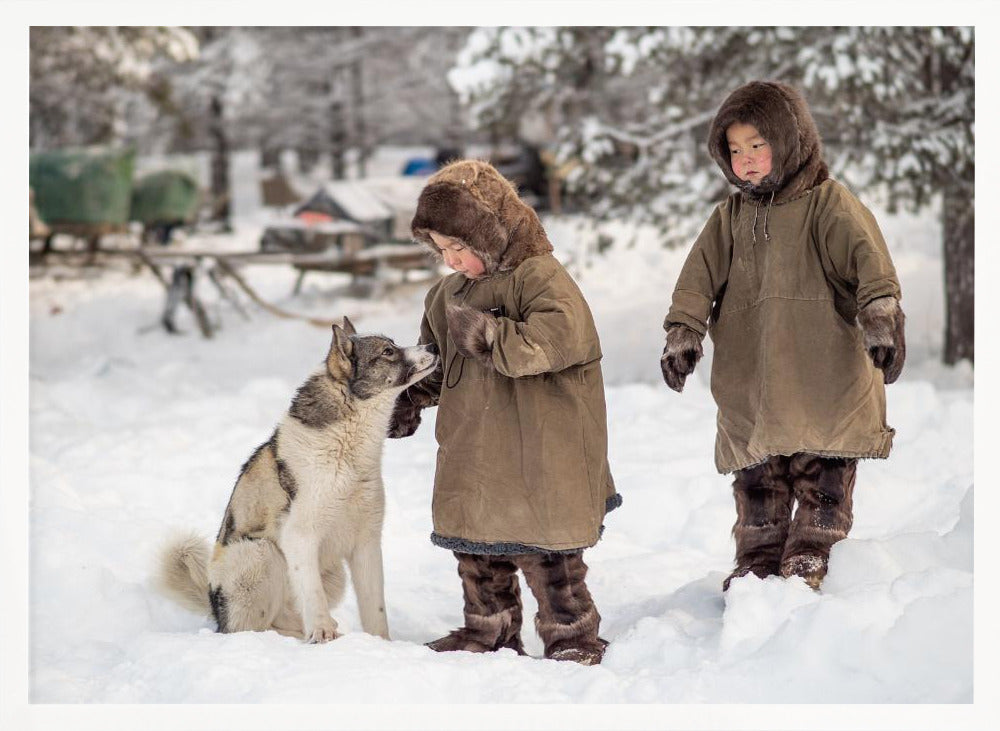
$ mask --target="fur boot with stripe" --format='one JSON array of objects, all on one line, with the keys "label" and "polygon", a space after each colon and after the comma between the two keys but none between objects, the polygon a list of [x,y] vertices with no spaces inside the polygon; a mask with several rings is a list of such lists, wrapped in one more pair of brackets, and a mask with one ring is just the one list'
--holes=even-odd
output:
[{"label": "fur boot with stripe", "polygon": [[520,637],[522,611],[516,570],[521,569],[539,607],[535,620],[536,629],[544,644],[544,658],[571,661],[586,665],[600,664],[608,642],[598,637],[600,617],[585,583],[586,567],[581,553],[532,553],[512,555],[481,555],[456,552],[465,597],[464,626],[426,645],[437,651],[455,651],[488,652],[506,648],[525,654]]},{"label": "fur boot with stripe", "polygon": [[[762,578],[770,575],[801,576],[812,588],[818,588],[826,574],[830,549],[834,543],[846,537],[852,525],[852,509],[857,460],[848,458],[828,458],[801,453],[791,456],[773,456],[760,465],[737,471],[733,485],[737,511],[733,533],[736,543],[736,567],[723,583],[723,591],[727,590],[733,579],[752,573]],[[793,504],[798,503],[793,516]]]}]

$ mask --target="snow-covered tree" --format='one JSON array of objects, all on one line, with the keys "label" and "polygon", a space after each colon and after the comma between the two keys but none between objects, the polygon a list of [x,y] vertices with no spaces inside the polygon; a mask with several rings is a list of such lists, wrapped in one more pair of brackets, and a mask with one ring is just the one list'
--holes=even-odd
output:
[{"label": "snow-covered tree", "polygon": [[165,57],[180,61],[197,57],[198,45],[193,34],[184,28],[162,27],[88,27],[32,26],[29,38],[30,108],[30,144],[32,148],[129,142],[133,141],[125,124],[126,109],[131,99],[138,94],[155,92],[152,72],[156,60]]},{"label": "snow-covered tree", "polygon": [[839,28],[799,54],[804,73],[802,83],[822,105],[828,128],[834,131],[829,144],[840,155],[834,168],[854,170],[858,187],[884,191],[890,208],[921,209],[936,194],[941,195],[946,294],[945,362],[952,363],[965,358],[974,361],[974,131],[975,105],[974,30],[967,27],[915,27],[895,28]]},{"label": "snow-covered tree", "polygon": [[809,100],[824,140],[832,173],[854,188],[883,194],[890,206],[923,207],[936,192],[943,197],[948,312],[945,362],[973,357],[972,322],[973,282],[972,232],[973,208],[974,35],[971,28],[711,27],[631,28],[480,28],[471,34],[450,77],[479,128],[511,131],[525,115],[544,115],[553,132],[551,143],[560,164],[573,168],[567,185],[596,217],[628,217],[659,225],[666,245],[688,244],[728,187],[703,146],[708,124],[730,90],[752,79],[778,79],[801,87]]},{"label": "snow-covered tree", "polygon": [[453,27],[394,27],[390,28],[365,28],[365,34],[372,39],[369,56],[364,60],[365,86],[364,102],[371,140],[378,143],[419,144],[442,146],[460,146],[466,133],[457,95],[448,83],[447,76],[469,32],[469,28]]},{"label": "snow-covered tree", "polygon": [[229,155],[231,150],[245,144],[260,125],[260,110],[265,104],[263,89],[269,68],[267,56],[255,30],[236,27],[195,27],[190,30],[200,42],[201,51],[197,59],[178,64],[164,65],[157,70],[164,99],[169,101],[171,130],[160,130],[170,141],[170,149],[207,149],[211,152],[210,175],[210,189],[212,196],[211,217],[228,226],[230,211]]},{"label": "snow-covered tree", "polygon": [[307,163],[329,155],[334,169],[343,168],[348,151],[361,163],[374,147],[382,143],[460,146],[465,132],[457,97],[445,78],[469,29],[444,27],[283,27],[101,28],[32,28],[32,144],[38,148],[113,140],[112,130],[144,152],[213,149],[220,118],[230,147],[259,147],[272,165],[277,151],[294,148]]},{"label": "snow-covered tree", "polygon": [[615,84],[623,79],[612,74],[607,62],[609,55],[607,48],[615,29],[596,28],[478,28],[471,33],[449,78],[470,110],[477,126],[488,129],[498,138],[517,136],[522,119],[528,114],[540,114],[549,121],[562,125],[576,122],[598,112],[611,115],[620,110]]},{"label": "snow-covered tree", "polygon": [[349,158],[355,162],[360,173],[364,175],[365,160],[375,146],[386,143],[447,145],[461,136],[457,96],[446,82],[446,74],[468,30],[455,28],[329,27],[273,27],[265,28],[210,28],[194,30],[200,35],[209,34],[199,64],[176,64],[162,69],[161,78],[175,110],[173,146],[203,148],[208,145],[204,103],[191,104],[209,86],[229,88],[225,105],[228,131],[232,146],[259,147],[264,166],[275,167],[281,150],[296,150],[302,169],[309,170],[323,157],[330,157],[332,177],[344,177]]},{"label": "snow-covered tree", "polygon": [[267,84],[268,108],[264,111],[266,146],[300,150],[300,157],[317,158],[321,152],[331,154],[333,177],[344,177],[346,152],[353,149],[363,173],[364,160],[375,145],[389,143],[445,145],[459,136],[457,98],[445,79],[467,30],[449,28],[331,27],[266,29],[271,69]]}]

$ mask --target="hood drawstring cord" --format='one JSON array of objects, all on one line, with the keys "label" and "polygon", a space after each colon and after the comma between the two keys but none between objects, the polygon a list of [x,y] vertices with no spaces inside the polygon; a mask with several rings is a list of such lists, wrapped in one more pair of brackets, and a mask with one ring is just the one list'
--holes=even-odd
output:
[{"label": "hood drawstring cord", "polygon": [[767,225],[768,217],[769,212],[774,199],[775,191],[772,191],[769,203],[765,212],[764,225],[764,233],[765,241],[770,241],[770,235],[768,231]]},{"label": "hood drawstring cord", "polygon": [[451,383],[450,380],[456,358],[460,356],[457,351],[452,357],[448,369],[448,375],[445,381],[446,388],[455,388],[461,380],[464,370],[465,357],[463,357],[461,362],[459,365],[459,369],[458,376],[454,383]]},{"label": "hood drawstring cord", "polygon": [[[764,222],[764,237],[765,241],[770,241],[771,238],[767,227],[768,215],[774,200],[775,191],[772,191],[769,202],[766,208]],[[755,205],[755,210],[754,219],[752,225],[752,231],[753,243],[757,244],[756,231],[756,225],[758,218],[760,203],[762,199],[757,199]]]}]

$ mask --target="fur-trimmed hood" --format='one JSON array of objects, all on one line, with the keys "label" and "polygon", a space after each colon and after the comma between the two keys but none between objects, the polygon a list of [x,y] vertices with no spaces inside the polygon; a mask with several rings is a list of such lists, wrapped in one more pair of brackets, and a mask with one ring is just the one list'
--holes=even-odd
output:
[{"label": "fur-trimmed hood", "polygon": [[[765,81],[752,81],[733,91],[722,104],[711,125],[708,140],[709,152],[729,181],[753,199],[774,194],[773,203],[782,203],[795,198],[829,178],[828,168],[824,161],[820,135],[804,98],[795,88],[779,82]],[[738,178],[732,170],[726,131],[734,123],[752,124],[772,147],[772,171],[756,186]]]},{"label": "fur-trimmed hood", "polygon": [[417,211],[411,223],[412,237],[430,248],[436,255],[440,254],[429,235],[430,231],[460,239],[484,262],[486,277],[502,272],[513,270],[527,258],[552,252],[552,247],[534,210],[520,199],[514,186],[487,162],[478,160],[459,160],[449,164],[430,177],[418,200]]}]

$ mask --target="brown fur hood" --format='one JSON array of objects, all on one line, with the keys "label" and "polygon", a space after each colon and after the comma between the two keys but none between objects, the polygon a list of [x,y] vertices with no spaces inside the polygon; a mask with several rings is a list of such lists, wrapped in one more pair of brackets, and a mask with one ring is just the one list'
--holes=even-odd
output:
[{"label": "brown fur hood", "polygon": [[[711,125],[708,140],[709,151],[729,181],[753,198],[774,195],[773,203],[781,203],[798,197],[828,178],[828,168],[822,157],[822,141],[805,99],[797,90],[781,82],[753,81],[733,91],[721,106]],[[739,179],[732,170],[726,133],[727,127],[736,122],[753,125],[772,147],[772,171],[756,186]]]},{"label": "brown fur hood", "polygon": [[417,211],[411,223],[412,236],[438,254],[438,250],[429,236],[430,231],[460,239],[483,261],[487,276],[514,269],[527,258],[551,252],[552,247],[534,210],[520,199],[514,186],[487,162],[476,160],[459,160],[449,164],[430,177],[418,200]]}]

